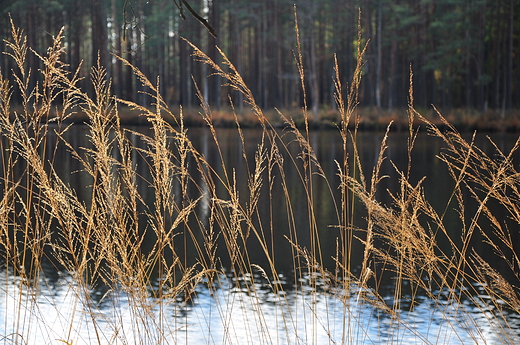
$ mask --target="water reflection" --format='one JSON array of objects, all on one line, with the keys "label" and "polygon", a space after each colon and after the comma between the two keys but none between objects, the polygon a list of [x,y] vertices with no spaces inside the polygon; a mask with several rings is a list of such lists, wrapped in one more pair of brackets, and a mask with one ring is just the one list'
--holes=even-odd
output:
[{"label": "water reflection", "polygon": [[[280,176],[265,176],[256,219],[269,220],[270,224],[257,222],[258,228],[264,229],[267,247],[276,268],[276,276],[265,277],[261,274],[234,276],[224,238],[218,238],[216,255],[226,274],[218,276],[218,284],[199,284],[188,304],[185,299],[148,299],[145,305],[136,305],[128,291],[111,292],[107,286],[77,287],[70,275],[50,260],[44,263],[42,280],[35,289],[19,284],[10,272],[1,275],[0,334],[15,333],[19,318],[37,318],[33,337],[46,343],[51,343],[69,333],[74,344],[109,343],[157,343],[158,339],[177,344],[212,343],[273,343],[277,344],[308,343],[354,343],[358,344],[423,342],[454,344],[474,343],[476,339],[485,340],[488,344],[503,343],[518,336],[489,314],[484,306],[477,308],[469,300],[455,303],[448,298],[433,301],[424,296],[414,296],[414,305],[401,301],[400,322],[359,299],[361,292],[319,275],[295,275],[295,250],[286,238],[293,238],[295,230],[300,247],[309,247],[312,241],[309,230],[311,226],[307,210],[307,197],[297,170],[292,164],[285,164],[286,185],[282,186]],[[339,180],[336,162],[343,159],[342,143],[338,134],[331,132],[312,132],[310,139],[317,158],[330,184],[320,177],[313,180],[316,219],[323,265],[332,272],[336,265],[334,258],[339,233],[337,204],[341,197],[337,188]],[[187,132],[194,146],[220,177],[236,176],[236,188],[243,201],[248,199],[248,177],[254,169],[254,158],[262,137],[262,131],[244,130],[245,148],[236,130],[221,129],[217,132],[220,150],[216,150],[211,133],[207,129],[193,128]],[[427,200],[437,209],[446,209],[454,185],[444,164],[436,158],[443,146],[442,141],[420,134],[413,150],[410,182],[417,183],[425,175],[424,190]],[[391,133],[388,139],[387,158],[381,168],[381,175],[388,175],[378,186],[377,197],[383,204],[392,205],[393,201],[389,194],[399,192],[398,175],[393,166],[405,172],[409,162],[406,133]],[[223,183],[208,187],[192,157],[190,174],[196,183],[189,184],[190,198],[195,199],[203,195],[196,207],[197,217],[189,220],[188,227],[208,229],[211,221],[209,189],[213,187],[222,200],[229,198],[230,192]],[[76,191],[79,200],[87,204],[91,202],[92,179],[62,145],[57,145],[55,172]],[[136,183],[144,202],[140,206],[139,229],[150,229],[146,215],[152,213],[155,196],[146,159],[135,149],[132,156],[139,179]],[[367,181],[377,160],[383,133],[358,133],[357,148]],[[197,253],[197,245],[204,241],[201,233],[191,236],[184,227],[176,233],[175,245],[168,256],[184,258],[187,267],[203,259]],[[269,267],[269,263],[258,239],[251,235],[246,244],[249,261],[259,267]],[[74,126],[65,138],[75,147],[89,147],[85,127]],[[456,212],[447,210],[444,222],[454,231],[452,238],[460,238],[461,221]],[[388,305],[393,305],[394,281],[381,281],[379,290]],[[362,245],[354,245],[351,253],[354,270],[360,265],[363,255]],[[501,135],[497,144],[506,152],[517,136]],[[142,245],[143,253],[151,251],[157,237],[150,231]],[[354,206],[356,222],[362,229],[365,215],[360,204]],[[129,131],[128,136],[135,146],[143,150],[146,146],[135,134]],[[519,325],[517,315],[504,315],[509,327]],[[286,146],[295,158],[300,149],[295,141]],[[174,196],[179,199],[183,187],[178,183],[173,183]],[[485,150],[494,150],[482,137],[477,144]],[[490,259],[492,253],[482,244],[482,256]],[[291,197],[291,205],[283,196],[286,189]],[[439,246],[450,251],[450,245],[447,241]],[[150,135],[144,127],[133,129]],[[56,143],[50,139],[47,144],[54,149]],[[475,236],[475,244],[481,243],[483,238]],[[503,334],[497,334],[497,329],[504,329]],[[246,165],[243,156],[249,157]]]},{"label": "water reflection", "polygon": [[[399,321],[361,301],[355,291],[347,297],[342,289],[312,294],[308,287],[298,291],[274,294],[260,277],[251,278],[259,281],[244,291],[236,287],[229,277],[219,277],[222,284],[218,289],[209,289],[202,284],[197,288],[195,300],[190,304],[174,300],[148,300],[146,305],[137,305],[123,293],[110,295],[95,306],[78,294],[70,278],[62,275],[54,285],[46,287],[43,283],[38,294],[34,296],[18,289],[21,285],[7,283],[3,275],[0,281],[3,288],[0,292],[1,334],[9,335],[20,318],[31,318],[31,342],[54,343],[65,336],[75,344],[153,344],[157,343],[176,344],[261,344],[316,344],[333,343],[373,344],[414,343],[470,344],[475,343],[498,344],[513,344],[519,337],[510,328],[520,326],[520,317],[511,314],[506,328],[500,320],[484,313],[470,304],[444,303],[424,298],[412,311],[399,313]],[[20,336],[8,336],[15,343],[26,343]],[[21,296],[24,300],[20,314],[17,304]],[[114,301],[111,296],[118,296]]]}]

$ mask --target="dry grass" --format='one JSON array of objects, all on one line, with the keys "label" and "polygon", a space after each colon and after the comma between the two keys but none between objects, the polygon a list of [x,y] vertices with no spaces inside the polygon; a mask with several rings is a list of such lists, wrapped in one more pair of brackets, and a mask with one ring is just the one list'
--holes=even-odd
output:
[{"label": "dry grass", "polygon": [[[359,47],[357,68],[348,89],[341,84],[337,65],[335,82],[339,121],[337,125],[343,144],[343,159],[337,162],[337,176],[327,176],[314,152],[306,106],[301,111],[302,130],[293,118],[280,111],[276,120],[266,116],[231,61],[220,51],[222,64],[217,64],[193,44],[194,58],[206,64],[243,95],[254,119],[262,128],[262,137],[253,156],[242,150],[248,191],[239,193],[237,167],[228,165],[221,151],[215,112],[201,99],[200,118],[210,132],[219,157],[208,157],[191,142],[182,109],[177,114],[162,100],[159,80],[153,81],[131,66],[153,102],[145,106],[113,97],[105,69],[98,64],[90,73],[95,92],[92,96],[77,88],[78,75],[61,62],[63,34],[58,34],[46,55],[38,55],[46,68],[40,72],[43,82],[30,91],[29,80],[38,72],[25,70],[25,57],[30,51],[22,31],[13,26],[7,53],[19,67],[11,72],[16,84],[12,85],[0,74],[0,122],[2,153],[0,220],[0,247],[6,312],[16,317],[4,319],[4,329],[9,331],[0,341],[6,344],[34,344],[36,327],[46,343],[139,344],[190,343],[188,332],[178,338],[192,324],[177,321],[170,313],[190,310],[200,294],[209,293],[223,326],[214,336],[209,325],[204,334],[207,343],[267,343],[321,343],[318,333],[325,332],[333,344],[379,342],[368,334],[369,327],[386,328],[386,343],[403,343],[402,330],[407,330],[418,343],[449,343],[446,328],[462,340],[483,343],[488,335],[481,332],[475,314],[485,318],[492,327],[496,343],[514,343],[515,330],[506,315],[520,312],[516,234],[520,221],[518,175],[512,160],[520,142],[509,152],[499,151],[492,158],[466,140],[438,113],[443,129],[423,117],[414,109],[412,90],[407,114],[409,135],[406,150],[410,158],[417,133],[415,122],[421,121],[448,146],[446,151],[438,153],[456,183],[445,210],[435,210],[425,198],[422,182],[410,183],[411,157],[406,170],[398,171],[400,188],[389,207],[376,199],[387,146],[384,136],[376,164],[368,173],[357,152],[357,133],[361,119],[357,107],[364,48]],[[277,226],[271,217],[274,197],[285,201],[289,234],[285,239],[292,247],[293,281],[286,282],[276,268],[274,245]],[[45,271],[49,265],[61,272],[72,310],[59,310],[61,317],[57,324],[45,319],[39,303],[49,284]],[[323,181],[332,199],[340,189],[339,198],[335,200],[336,218],[329,223],[340,231],[333,254],[322,252],[316,181]],[[89,198],[59,175],[56,168],[65,158],[56,156],[59,147],[66,147],[69,157],[79,164]],[[432,337],[417,330],[413,320],[402,315],[426,305],[426,310],[448,326]],[[69,123],[77,111],[87,115],[89,147],[79,147],[65,137],[75,124]],[[152,130],[151,136],[121,126],[120,107],[139,113]],[[340,336],[334,336],[328,327],[334,316],[331,301],[324,316],[313,306],[321,304],[324,295],[339,303],[342,317]],[[477,233],[509,270],[508,278],[474,250]],[[305,197],[301,210],[288,187],[287,169],[294,169]],[[272,329],[271,315],[263,313],[262,286],[267,287],[277,313],[277,329]],[[447,210],[455,207],[462,224],[457,236],[444,219]],[[250,242],[257,243],[267,264],[261,267],[251,259],[247,247]],[[496,218],[488,206],[491,202],[505,209],[510,221]],[[392,299],[381,287],[382,276],[393,276]],[[359,268],[354,263],[351,251],[361,245],[363,254]],[[10,108],[12,93],[20,94],[22,105],[16,112]],[[236,115],[232,116],[244,148],[247,140]],[[248,326],[245,336],[235,329],[235,316]],[[354,216],[361,204],[367,219],[358,225]],[[308,229],[296,229],[296,217],[307,217]],[[303,60],[298,46],[297,63],[304,86]],[[336,268],[327,268],[323,262],[332,255]],[[268,193],[269,205],[258,204],[262,193]],[[85,339],[78,328],[87,328],[91,338]],[[309,246],[302,245],[302,232],[309,240]],[[362,314],[363,306],[371,308],[373,314]],[[223,294],[226,289],[240,292],[234,295]],[[469,201],[477,203],[477,208],[466,207]],[[274,195],[275,185],[284,192]],[[278,122],[283,123],[284,131],[277,130]],[[386,316],[372,317],[375,310]],[[92,291],[105,291],[97,298]],[[439,245],[440,237],[448,246]],[[463,328],[467,334],[456,334]]]}]

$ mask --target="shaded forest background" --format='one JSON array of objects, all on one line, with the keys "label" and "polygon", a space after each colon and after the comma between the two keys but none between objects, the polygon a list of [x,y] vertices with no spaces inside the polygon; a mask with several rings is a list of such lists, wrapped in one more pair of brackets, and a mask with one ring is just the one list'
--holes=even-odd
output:
[{"label": "shaded forest background", "polygon": [[[186,20],[182,19],[174,0],[1,0],[0,37],[10,38],[9,12],[17,26],[25,30],[29,46],[39,53],[45,53],[53,35],[65,26],[65,60],[74,71],[83,59],[82,75],[87,78],[90,68],[99,56],[113,81],[114,93],[119,97],[140,102],[146,102],[130,69],[110,54],[121,55],[152,79],[159,75],[163,97],[172,105],[198,106],[192,76],[199,86],[205,99],[215,108],[228,106],[227,94],[232,93],[216,76],[205,78],[212,73],[208,67],[194,61],[190,55],[192,50],[182,38],[186,38],[219,62],[216,44],[227,54],[255,95],[259,105],[265,108],[299,108],[302,103],[301,86],[295,62],[296,41],[294,19],[294,2],[297,9],[307,86],[307,100],[314,114],[334,109],[333,68],[336,52],[344,84],[349,81],[356,62],[359,9],[361,14],[361,33],[364,41],[370,38],[360,93],[361,106],[390,110],[406,106],[408,100],[409,72],[413,67],[415,106],[428,108],[432,103],[441,109],[462,109],[480,111],[494,111],[502,116],[510,109],[520,109],[520,0],[219,0],[188,0],[189,5],[209,21],[218,37],[214,38],[202,24],[186,12]],[[0,67],[4,74],[14,68],[14,61],[0,53]],[[35,54],[28,54],[28,63],[32,71],[42,67]],[[31,83],[38,83],[38,76],[34,73]],[[4,41],[0,50],[6,51]]]}]

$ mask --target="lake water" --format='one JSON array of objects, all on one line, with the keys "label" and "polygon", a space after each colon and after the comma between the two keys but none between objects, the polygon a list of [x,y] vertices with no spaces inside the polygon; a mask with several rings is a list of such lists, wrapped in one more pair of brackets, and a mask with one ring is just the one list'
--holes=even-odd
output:
[{"label": "lake water", "polygon": [[[96,289],[90,291],[91,301],[80,294],[69,273],[55,270],[51,265],[44,273],[37,289],[30,289],[7,269],[0,272],[0,344],[60,344],[67,338],[74,344],[343,344],[489,344],[520,343],[520,316],[513,313],[504,314],[503,319],[492,317],[494,311],[464,300],[460,303],[433,301],[424,296],[414,296],[419,303],[413,308],[404,308],[399,312],[400,322],[377,310],[359,296],[363,293],[353,288],[346,297],[345,290],[305,282],[319,277],[303,277],[299,287],[294,287],[292,251],[284,236],[290,233],[287,222],[287,204],[275,195],[283,192],[280,185],[273,185],[273,197],[263,194],[258,203],[265,206],[263,217],[271,217],[278,230],[271,244],[279,277],[268,277],[279,281],[284,287],[284,293],[274,293],[261,273],[242,277],[254,288],[240,289],[233,274],[226,270],[227,258],[220,251],[223,270],[218,276],[218,288],[208,288],[206,284],[199,284],[192,302],[149,298],[144,305],[137,305],[126,293]],[[453,183],[443,162],[436,158],[444,146],[440,140],[422,133],[418,136],[413,153],[410,180],[414,183],[426,176],[424,184],[426,198],[435,208],[444,209],[450,197]],[[257,130],[244,130],[246,146],[243,150],[238,133],[232,129],[218,129],[221,153],[229,173],[235,172],[238,192],[247,195],[247,172],[242,159],[244,151],[252,158],[261,140],[261,132]],[[330,190],[322,180],[317,179],[315,185],[316,212],[324,266],[333,270],[335,263],[332,258],[339,234],[336,228],[337,216]],[[339,201],[336,160],[342,161],[342,143],[336,131],[311,131],[310,139],[318,160],[331,183],[333,196]],[[379,185],[378,199],[389,206],[392,202],[386,190],[396,191],[398,176],[391,163],[404,171],[408,162],[406,133],[389,133],[387,158],[382,167],[382,174],[390,176]],[[69,173],[82,168],[61,145],[57,152],[56,173],[74,187],[80,199],[89,201],[89,182],[82,173]],[[288,168],[287,188],[291,194],[295,229],[308,229],[308,217],[297,213],[306,209],[304,192],[296,172]],[[365,174],[369,177],[378,155],[383,133],[358,133],[358,149]],[[192,128],[187,132],[193,144],[215,168],[221,165],[211,134],[207,129]],[[87,127],[77,126],[69,132],[68,140],[77,148],[88,146]],[[256,250],[257,244],[253,240],[247,245],[250,262],[264,268],[267,264],[262,250]],[[519,135],[498,133],[492,136],[500,149],[506,152],[512,147]],[[483,135],[478,135],[476,145],[491,154],[494,148]],[[445,220],[456,232],[459,221],[455,212],[448,212]],[[197,211],[201,222],[208,220],[207,204],[200,202]],[[354,270],[362,257],[362,248],[354,246],[352,250]],[[388,286],[388,302],[393,299],[393,280],[381,282],[380,292]],[[153,198],[151,189],[141,185],[143,200]],[[145,180],[148,176],[145,165],[141,163],[136,170]],[[177,249],[190,260],[190,250],[184,245]],[[302,233],[299,245],[308,246],[310,240]],[[297,143],[288,145],[290,150],[298,151]],[[488,257],[489,249],[483,249],[482,256]],[[363,224],[363,215],[360,211],[359,222]],[[132,130],[148,131],[137,127]]]}]

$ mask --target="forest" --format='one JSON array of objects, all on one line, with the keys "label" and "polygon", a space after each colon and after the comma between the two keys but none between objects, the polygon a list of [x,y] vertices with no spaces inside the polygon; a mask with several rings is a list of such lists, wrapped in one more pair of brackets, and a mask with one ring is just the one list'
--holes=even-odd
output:
[{"label": "forest", "polygon": [[[152,79],[158,77],[161,93],[169,104],[195,108],[200,102],[196,94],[195,83],[207,102],[215,109],[229,105],[228,94],[237,97],[236,104],[240,104],[240,95],[229,88],[205,65],[194,60],[187,40],[200,48],[216,61],[221,61],[217,45],[235,66],[253,92],[259,105],[264,108],[292,109],[302,107],[303,95],[296,61],[298,57],[298,42],[295,28],[297,23],[305,76],[306,101],[315,116],[320,112],[334,109],[334,62],[336,57],[343,82],[346,86],[355,67],[359,42],[362,47],[368,42],[359,94],[360,106],[389,110],[406,107],[409,97],[410,71],[412,71],[415,107],[426,108],[433,104],[441,110],[460,109],[481,112],[492,111],[503,116],[520,107],[520,0],[194,0],[1,0],[0,36],[5,39],[10,37],[11,26],[9,18],[27,34],[28,46],[43,55],[59,30],[64,27],[66,53],[63,58],[73,72],[81,65],[80,75],[87,88],[90,69],[99,58],[113,82],[113,94],[128,100],[146,102],[145,95],[139,92],[141,87],[131,69],[114,56],[121,56]],[[41,60],[30,52],[27,57],[32,73],[31,84],[39,83],[37,70],[42,68]],[[0,57],[0,70],[9,71],[15,67],[13,60],[3,53]],[[185,8],[185,2],[205,20],[215,35]],[[1,51],[6,52],[6,42],[2,41]]]}]

